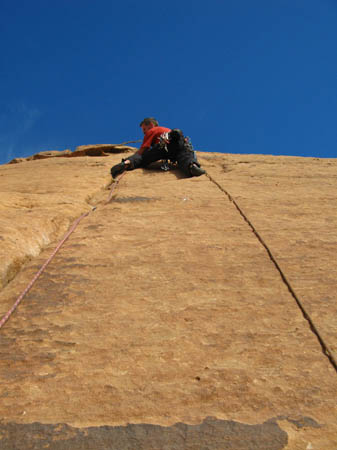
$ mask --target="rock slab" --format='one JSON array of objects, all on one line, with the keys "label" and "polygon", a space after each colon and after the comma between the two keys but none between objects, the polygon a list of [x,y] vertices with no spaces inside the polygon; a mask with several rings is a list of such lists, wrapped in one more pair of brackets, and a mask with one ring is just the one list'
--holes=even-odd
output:
[{"label": "rock slab", "polygon": [[[332,351],[336,349],[336,304],[332,301],[336,286],[332,242],[337,238],[333,191],[337,174],[337,160],[264,156],[199,153],[199,159],[210,177],[185,178],[177,171],[162,172],[157,167],[125,173],[108,204],[109,168],[120,159],[116,154],[104,157],[53,158],[23,162],[17,165],[0,166],[2,261],[3,288],[0,294],[0,313],[6,312],[49,255],[71,222],[83,212],[89,212],[0,332],[0,443],[4,449],[17,448],[23,440],[32,448],[165,448],[337,449],[337,373],[281,277],[268,253],[232,202],[232,197],[263,238]],[[16,258],[22,258],[9,278],[6,267]]]}]

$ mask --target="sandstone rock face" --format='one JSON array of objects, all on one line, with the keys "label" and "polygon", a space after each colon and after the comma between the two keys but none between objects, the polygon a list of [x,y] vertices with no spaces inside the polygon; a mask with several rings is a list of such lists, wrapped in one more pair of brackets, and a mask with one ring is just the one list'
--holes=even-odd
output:
[{"label": "sandstone rock face", "polygon": [[90,156],[106,156],[111,153],[119,153],[134,152],[136,148],[121,144],[97,144],[95,145],[85,145],[77,147],[74,152],[68,149],[61,151],[43,151],[33,155],[26,158],[15,158],[8,163],[13,164],[28,161],[58,157],[67,157]]},{"label": "sandstone rock face", "polygon": [[126,173],[111,193],[109,168],[120,160],[121,155],[50,158],[0,166],[0,272],[1,276],[0,313],[5,314],[55,248],[73,220],[89,211],[0,331],[0,448],[101,449],[312,449],[337,450],[337,327],[335,242],[337,235],[336,198],[337,159],[327,159],[199,153],[198,158],[209,175],[196,178],[186,178],[176,170],[165,172],[156,167]]}]

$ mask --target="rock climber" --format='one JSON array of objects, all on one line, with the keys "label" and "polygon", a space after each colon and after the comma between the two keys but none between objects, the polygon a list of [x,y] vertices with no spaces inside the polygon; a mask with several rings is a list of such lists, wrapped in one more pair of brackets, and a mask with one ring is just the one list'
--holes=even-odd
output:
[{"label": "rock climber", "polygon": [[186,174],[190,176],[200,176],[206,173],[200,166],[192,146],[188,138],[184,136],[182,131],[178,129],[172,129],[160,126],[155,118],[144,118],[140,124],[144,134],[144,138],[141,146],[137,152],[111,168],[111,174],[113,179],[126,170],[132,170],[146,167],[150,164],[159,160],[169,160],[172,162],[177,162],[178,167]]}]

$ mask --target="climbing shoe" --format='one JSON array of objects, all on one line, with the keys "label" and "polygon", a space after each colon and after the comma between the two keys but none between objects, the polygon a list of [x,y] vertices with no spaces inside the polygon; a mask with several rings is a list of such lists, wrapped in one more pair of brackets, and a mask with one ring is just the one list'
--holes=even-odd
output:
[{"label": "climbing shoe", "polygon": [[126,169],[125,163],[123,162],[120,163],[112,167],[110,172],[112,177],[115,178],[119,175],[123,173]]},{"label": "climbing shoe", "polygon": [[189,170],[192,176],[200,176],[206,173],[205,170],[200,167],[195,163],[194,163],[190,166]]}]

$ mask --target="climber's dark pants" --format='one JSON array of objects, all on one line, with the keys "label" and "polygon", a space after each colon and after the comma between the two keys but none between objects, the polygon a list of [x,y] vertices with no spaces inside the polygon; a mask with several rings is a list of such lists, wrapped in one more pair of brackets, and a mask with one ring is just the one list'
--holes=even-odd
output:
[{"label": "climber's dark pants", "polygon": [[191,174],[189,168],[192,163],[199,165],[194,152],[192,148],[188,145],[180,143],[168,143],[168,151],[158,145],[155,145],[148,149],[144,150],[143,154],[141,155],[137,153],[125,159],[130,161],[130,170],[147,167],[150,164],[159,160],[170,160],[173,162],[177,162],[179,168],[185,173],[190,176]]}]

